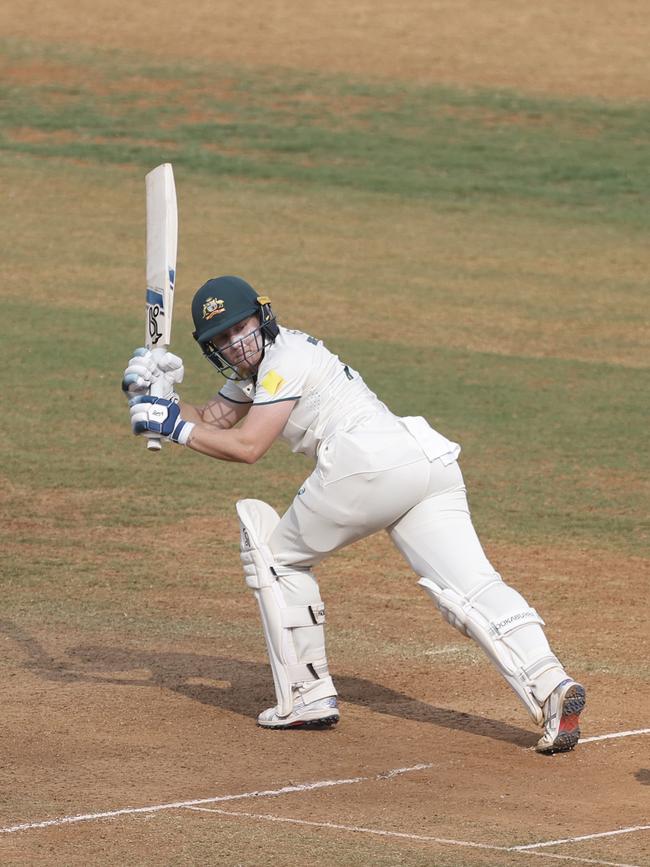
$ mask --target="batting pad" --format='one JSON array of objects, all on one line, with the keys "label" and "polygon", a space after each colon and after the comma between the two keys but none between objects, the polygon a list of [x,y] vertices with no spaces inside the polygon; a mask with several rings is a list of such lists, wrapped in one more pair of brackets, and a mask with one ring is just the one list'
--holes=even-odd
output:
[{"label": "batting pad", "polygon": [[[541,627],[545,623],[533,608],[525,606],[524,599],[497,576],[476,589],[469,597],[461,595],[453,589],[439,586],[429,577],[423,577],[417,582],[432,598],[446,620],[463,634],[475,640],[482,648],[521,700],[531,716],[540,726],[543,722],[542,703],[536,698],[534,689],[547,680],[556,685],[566,675],[559,661],[551,652]],[[519,631],[531,626],[526,643],[520,641],[517,635]],[[510,610],[503,607],[510,596],[512,600]]]},{"label": "batting pad", "polygon": [[281,518],[271,506],[260,500],[248,499],[239,501],[236,506],[240,522],[240,555],[247,585],[253,590],[258,602],[276,691],[279,717],[287,716],[293,711],[294,690],[301,692],[309,702],[337,694],[328,670],[324,642],[325,611],[316,580],[311,573],[280,566],[276,563],[267,542]]}]

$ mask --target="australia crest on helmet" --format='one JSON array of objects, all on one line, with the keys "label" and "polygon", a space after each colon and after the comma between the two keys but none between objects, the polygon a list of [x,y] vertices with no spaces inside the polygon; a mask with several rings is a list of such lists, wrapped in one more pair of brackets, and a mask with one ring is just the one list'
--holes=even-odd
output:
[{"label": "australia crest on helmet", "polygon": [[225,305],[224,300],[212,297],[209,297],[204,301],[202,309],[202,315],[204,320],[209,320],[216,316],[225,312]]}]

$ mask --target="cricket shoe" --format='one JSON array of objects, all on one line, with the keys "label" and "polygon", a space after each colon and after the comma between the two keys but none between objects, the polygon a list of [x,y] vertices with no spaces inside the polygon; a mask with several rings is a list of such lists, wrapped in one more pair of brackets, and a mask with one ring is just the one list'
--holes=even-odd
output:
[{"label": "cricket shoe", "polygon": [[336,697],[327,697],[307,704],[298,695],[294,700],[294,707],[289,715],[280,718],[277,707],[270,708],[260,713],[257,719],[258,726],[275,729],[316,728],[328,728],[336,725],[340,717]]},{"label": "cricket shoe", "polygon": [[579,717],[586,704],[586,695],[584,687],[568,677],[560,683],[553,691],[543,706],[544,722],[544,733],[536,745],[537,752],[550,754],[572,750],[578,742],[580,736]]}]

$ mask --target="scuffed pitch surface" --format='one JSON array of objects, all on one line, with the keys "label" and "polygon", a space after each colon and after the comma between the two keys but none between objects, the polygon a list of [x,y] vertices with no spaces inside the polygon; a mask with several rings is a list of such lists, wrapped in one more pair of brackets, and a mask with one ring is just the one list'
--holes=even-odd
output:
[{"label": "scuffed pitch surface", "polygon": [[[504,686],[473,649],[438,619],[399,566],[384,540],[374,552],[367,542],[322,573],[330,608],[330,656],[342,696],[343,721],[335,731],[319,733],[263,732],[254,726],[255,713],[271,696],[254,607],[226,563],[211,565],[208,551],[215,524],[206,519],[182,526],[170,553],[181,557],[187,544],[206,552],[172,581],[136,592],[116,588],[111,600],[123,606],[122,624],[113,616],[100,625],[102,593],[92,590],[92,620],[83,631],[47,632],[24,613],[2,623],[5,671],[13,677],[4,712],[8,727],[4,763],[10,770],[11,790],[2,811],[2,824],[271,788],[296,783],[372,774],[418,762],[432,762],[433,768],[402,778],[341,789],[222,806],[228,809],[500,845],[554,839],[645,822],[640,770],[647,755],[643,738],[586,745],[570,755],[544,759],[531,751],[536,735]],[[259,864],[265,843],[277,851],[277,863],[288,865],[305,846],[314,846],[314,863],[325,865],[336,847],[337,863],[470,864],[526,864],[524,856],[461,851],[404,840],[372,839],[302,826],[267,825],[219,816],[173,813],[27,832],[0,839],[5,859],[24,857],[37,864],[42,855],[72,864],[80,848],[96,863],[144,863],[153,845],[189,865],[218,848],[223,864]],[[590,558],[560,551],[553,558],[534,550],[500,549],[492,553],[505,571],[526,562],[531,577],[517,582],[555,624],[550,631],[558,650],[573,657],[592,690],[586,733],[624,729],[644,716],[644,700],[637,687],[642,654],[631,639],[617,639],[618,619],[634,620],[634,605],[607,606],[600,628],[610,638],[594,647],[586,590],[571,593],[575,609],[570,623],[541,587],[563,594],[562,579],[553,577],[556,557],[564,564],[563,580],[583,588],[591,570]],[[645,865],[640,839],[583,843],[575,854]],[[618,563],[634,591],[633,564]],[[242,840],[252,847],[245,860],[236,851]],[[567,810],[567,798],[579,785],[581,793]],[[376,575],[378,561],[391,573],[385,579]],[[236,531],[233,521],[219,528],[221,533]],[[615,564],[601,553],[604,569]]]}]

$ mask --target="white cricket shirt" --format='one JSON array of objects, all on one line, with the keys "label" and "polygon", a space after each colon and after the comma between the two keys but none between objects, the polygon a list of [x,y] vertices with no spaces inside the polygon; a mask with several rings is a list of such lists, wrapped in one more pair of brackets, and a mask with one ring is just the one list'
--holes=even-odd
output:
[{"label": "white cricket shirt", "polygon": [[[265,405],[291,400],[297,401],[280,436],[294,450],[316,459],[320,443],[336,431],[348,430],[371,419],[381,423],[383,419],[390,428],[394,425],[396,418],[368,387],[358,372],[342,361],[325,347],[321,341],[303,332],[279,326],[279,334],[273,343],[268,345],[256,376],[243,381],[227,380],[218,394],[232,402]],[[434,438],[432,446],[437,456],[460,452],[459,447],[429,428]]]}]

